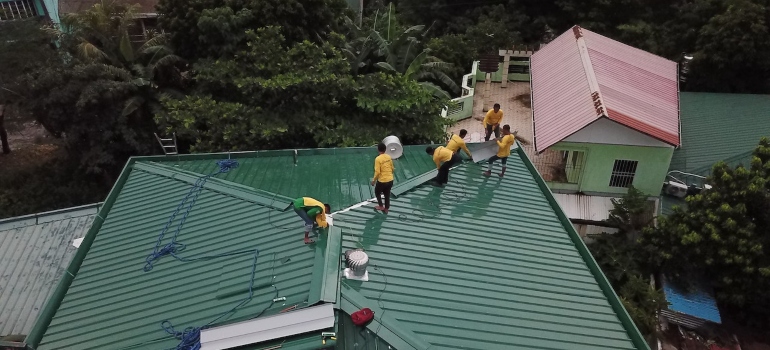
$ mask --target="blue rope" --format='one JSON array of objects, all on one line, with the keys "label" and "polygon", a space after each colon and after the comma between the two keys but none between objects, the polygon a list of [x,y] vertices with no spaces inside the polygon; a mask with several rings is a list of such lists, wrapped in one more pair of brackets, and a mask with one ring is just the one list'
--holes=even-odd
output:
[{"label": "blue rope", "polygon": [[[213,173],[200,177],[173,212],[159,236],[153,251],[146,259],[145,272],[152,271],[155,262],[164,256],[169,255],[182,262],[204,261],[223,257],[253,253],[254,255],[248,293],[246,297],[233,307],[201,327],[189,327],[181,331],[176,331],[171,323],[167,319],[161,323],[161,327],[169,334],[180,340],[176,350],[197,350],[201,349],[200,338],[201,330],[209,327],[216,322],[235,313],[238,309],[252,300],[254,289],[254,282],[259,253],[258,248],[190,258],[182,257],[177,254],[185,249],[185,245],[176,241],[181,229],[204,186],[208,179],[219,174],[228,172],[232,169],[237,168],[239,164],[236,160],[227,159],[216,161],[219,169]],[[182,218],[177,225],[171,241],[161,247],[162,241],[177,216],[186,204],[186,209]],[[260,316],[274,304],[274,297],[272,302],[255,317]],[[273,286],[277,298],[277,287]]]},{"label": "blue rope", "polygon": [[[182,251],[187,247],[176,241],[179,234],[188,216],[204,186],[208,179],[216,175],[229,172],[230,170],[238,167],[239,163],[235,160],[227,160],[220,160],[216,162],[219,168],[216,172],[200,177],[176,208],[172,214],[158,237],[155,247],[152,253],[147,257],[144,269],[145,272],[152,270],[154,263],[162,257],[167,255],[171,255],[178,260],[186,261],[175,254]],[[189,204],[182,218],[176,227],[172,240],[161,248],[161,244],[164,237],[176,217],[185,204]]]}]

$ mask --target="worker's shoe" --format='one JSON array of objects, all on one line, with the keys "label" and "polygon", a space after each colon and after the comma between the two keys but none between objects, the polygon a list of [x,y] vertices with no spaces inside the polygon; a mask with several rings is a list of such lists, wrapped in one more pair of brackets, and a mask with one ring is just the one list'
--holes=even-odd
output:
[{"label": "worker's shoe", "polygon": [[386,210],[385,207],[378,205],[377,207],[376,205],[374,209],[380,211],[384,211]]},{"label": "worker's shoe", "polygon": [[483,172],[483,175],[486,176],[491,176],[492,172],[491,174],[491,171],[487,171]]},{"label": "worker's shoe", "polygon": [[389,210],[388,208],[383,208],[382,212],[386,214],[390,211]]},{"label": "worker's shoe", "polygon": [[499,175],[499,177],[502,177],[500,178],[504,177],[504,175],[506,170],[504,167]]}]

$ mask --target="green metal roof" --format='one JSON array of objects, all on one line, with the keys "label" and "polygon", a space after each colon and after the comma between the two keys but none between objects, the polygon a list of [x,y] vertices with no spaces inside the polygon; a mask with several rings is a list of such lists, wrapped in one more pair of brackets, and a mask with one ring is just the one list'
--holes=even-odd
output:
[{"label": "green metal roof", "polygon": [[[403,184],[387,218],[367,206],[335,215],[335,226],[314,245],[302,245],[302,223],[287,209],[289,199],[305,195],[331,202],[335,210],[373,197],[369,183],[375,151],[367,149],[297,151],[296,165],[293,151],[135,158],[128,163],[59,286],[30,334],[29,342],[39,349],[170,348],[179,343],[159,327],[167,319],[178,329],[205,324],[243,299],[251,268],[250,256],[184,263],[167,256],[158,261],[150,273],[142,270],[163,226],[198,176],[214,171],[216,159],[237,158],[241,167],[208,180],[177,239],[187,247],[180,255],[190,257],[255,247],[260,249],[254,299],[221,324],[252,318],[275,297],[271,282],[287,300],[270,308],[269,315],[295,305],[301,307],[320,302],[334,302],[348,314],[365,305],[378,311],[368,333],[358,336],[339,335],[342,347],[362,341],[365,348],[387,345],[397,349],[469,347],[477,348],[648,349],[602,273],[539,175],[520,149],[512,154],[506,179],[483,178],[477,165],[465,164],[453,170],[451,185],[442,190],[411,181],[436,168],[421,146],[413,146],[396,162],[396,181]],[[361,245],[371,255],[370,282],[339,281],[341,251]],[[319,347],[312,334],[286,340]],[[435,203],[441,203],[441,215],[436,217]],[[349,328],[344,317],[339,332]]]},{"label": "green metal roof", "polygon": [[[292,150],[280,151],[252,152],[230,155],[239,161],[241,166],[218,178],[254,188],[294,198],[306,196],[315,198],[331,205],[333,212],[374,197],[374,190],[370,183],[373,176],[373,159],[378,154],[375,148],[346,148],[342,149],[323,149],[297,150],[297,158]],[[435,168],[432,159],[426,155],[424,146],[406,146],[402,157],[394,161],[395,171],[395,182],[399,183]],[[204,174],[216,171],[216,164],[210,159],[202,159],[186,160],[182,157],[181,160],[169,163],[182,169]]]},{"label": "green metal roof", "polygon": [[681,92],[680,97],[680,111],[682,148],[675,150],[669,169],[687,172],[707,172],[713,164],[721,160],[727,160],[753,150],[762,136],[770,136],[770,95]]},{"label": "green metal roof", "polygon": [[[180,201],[190,189],[189,183],[140,169],[141,162],[128,166],[126,182],[119,187],[114,203],[94,238],[89,250],[37,349],[77,349],[172,348],[179,342],[161,329],[161,321],[168,320],[179,330],[192,326],[202,326],[232,307],[246,296],[253,255],[181,263],[169,256],[161,258],[150,272],[144,272],[145,259],[152,251],[160,231]],[[324,299],[336,300],[336,282],[328,285],[324,283],[326,264],[326,238],[312,246],[302,244],[302,232],[293,212],[279,212],[241,198],[219,193],[207,188],[201,193],[178,238],[187,247],[180,255],[189,258],[257,247],[260,251],[253,300],[227,318],[228,322],[249,318],[268,306],[276,295],[271,283],[277,288],[277,297],[287,299],[273,305],[266,314],[275,313],[292,306],[304,307]],[[334,243],[332,256],[336,261],[339,244]],[[337,266],[332,266],[335,282]],[[163,242],[168,242],[172,230]]]},{"label": "green metal roof", "polygon": [[479,165],[467,164],[452,170],[449,185],[444,189],[423,185],[392,201],[389,215],[375,214],[371,206],[360,207],[335,218],[335,225],[342,228],[344,249],[364,248],[370,256],[369,282],[342,280],[342,310],[353,311],[361,307],[373,308],[377,322],[367,327],[398,349],[435,349],[458,348],[491,349],[646,349],[624,310],[618,308],[618,300],[582,243],[540,178],[521,156],[513,153],[508,162],[509,171],[504,179],[482,177]]},{"label": "green metal roof", "polygon": [[99,204],[90,205],[0,220],[0,336],[11,335],[25,335],[29,333],[40,311],[48,298],[53,294],[55,286],[61,278],[65,267],[69,264],[77,249],[73,244],[74,239],[83,237],[88,230],[97,212]]}]

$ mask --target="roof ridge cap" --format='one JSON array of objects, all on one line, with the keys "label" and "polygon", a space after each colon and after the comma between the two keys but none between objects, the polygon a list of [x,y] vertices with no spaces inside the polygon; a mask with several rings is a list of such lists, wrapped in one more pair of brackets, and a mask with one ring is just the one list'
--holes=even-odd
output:
[{"label": "roof ridge cap", "polygon": [[589,87],[592,100],[596,113],[596,117],[593,121],[602,117],[608,117],[607,107],[605,106],[604,101],[593,66],[583,34],[580,26],[575,25],[572,29],[574,34],[579,55],[581,59],[586,77]]},{"label": "roof ridge cap", "polygon": [[[287,210],[292,203],[293,199],[279,194],[258,189],[215,177],[210,177],[203,186],[203,188],[228,196],[254,203],[281,211]],[[152,174],[191,184],[195,184],[197,180],[206,175],[199,173],[176,168],[168,165],[150,161],[139,161],[134,164],[132,169]]]}]

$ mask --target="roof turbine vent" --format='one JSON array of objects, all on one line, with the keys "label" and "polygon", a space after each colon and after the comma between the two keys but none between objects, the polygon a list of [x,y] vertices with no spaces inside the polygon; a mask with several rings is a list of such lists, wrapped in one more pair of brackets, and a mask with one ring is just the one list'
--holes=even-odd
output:
[{"label": "roof turbine vent", "polygon": [[347,279],[359,280],[364,281],[368,281],[368,273],[367,269],[369,262],[368,255],[364,251],[359,249],[360,250],[349,251],[345,253],[346,259],[348,266],[349,267],[344,270],[344,274]]}]

